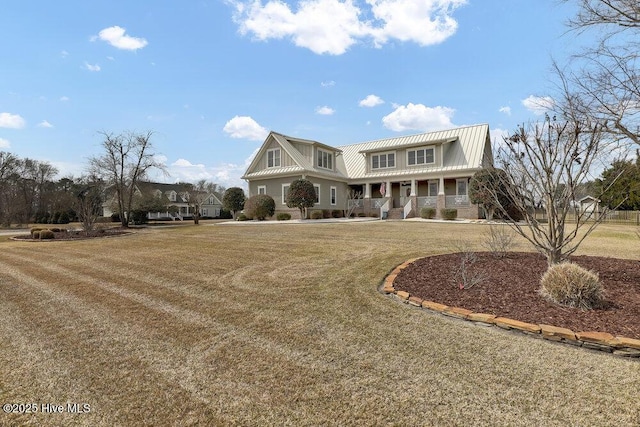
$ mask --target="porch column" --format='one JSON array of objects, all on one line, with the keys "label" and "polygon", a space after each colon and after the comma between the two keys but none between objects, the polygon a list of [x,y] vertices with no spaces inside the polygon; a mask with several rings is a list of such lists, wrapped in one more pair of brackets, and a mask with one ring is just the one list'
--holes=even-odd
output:
[{"label": "porch column", "polygon": [[365,191],[364,198],[370,198],[371,183],[366,183],[365,186]]},{"label": "porch column", "polygon": [[416,196],[416,181],[417,180],[413,179],[411,181],[411,191],[410,196]]},{"label": "porch column", "polygon": [[444,177],[440,177],[439,182],[439,187],[437,199],[436,204],[436,218],[442,219],[441,213],[441,210],[445,208],[446,206],[446,200],[444,184]]},{"label": "porch column", "polygon": [[385,186],[385,193],[384,197],[391,197],[392,193],[391,183],[390,181],[386,181]]}]

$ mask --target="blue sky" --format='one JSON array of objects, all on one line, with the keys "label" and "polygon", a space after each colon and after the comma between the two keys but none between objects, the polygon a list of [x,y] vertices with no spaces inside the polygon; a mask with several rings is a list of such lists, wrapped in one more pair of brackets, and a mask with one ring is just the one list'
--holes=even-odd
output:
[{"label": "blue sky", "polygon": [[572,12],[571,5],[552,0],[354,0],[258,1],[225,0],[47,1],[6,1],[0,14],[0,149],[17,155],[50,162],[60,170],[60,177],[83,174],[89,157],[101,153],[99,132],[153,131],[153,146],[171,174],[162,181],[195,181],[203,178],[228,187],[242,184],[240,177],[269,130],[335,145],[487,122],[495,135],[512,130],[519,124],[540,118],[539,100],[552,92],[551,58],[563,61],[581,45],[575,34],[566,34],[565,20]]}]

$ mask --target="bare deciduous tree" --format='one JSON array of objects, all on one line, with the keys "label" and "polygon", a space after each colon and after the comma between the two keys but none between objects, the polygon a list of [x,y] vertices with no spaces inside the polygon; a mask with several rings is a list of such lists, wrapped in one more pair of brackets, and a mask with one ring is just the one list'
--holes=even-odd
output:
[{"label": "bare deciduous tree", "polygon": [[135,190],[137,182],[145,177],[148,171],[155,168],[165,172],[164,165],[156,160],[151,141],[153,132],[149,131],[144,133],[125,132],[117,135],[109,132],[100,132],[104,139],[102,143],[105,152],[100,156],[90,158],[90,174],[101,177],[110,186],[114,193],[122,226],[128,228],[133,203]]},{"label": "bare deciduous tree", "polygon": [[348,189],[346,195],[346,202],[345,217],[349,219],[357,207],[362,207],[362,200],[364,196],[361,191],[357,191],[353,189]]},{"label": "bare deciduous tree", "polygon": [[193,211],[192,216],[194,223],[198,226],[201,215],[202,206],[205,205],[210,197],[217,192],[224,191],[224,189],[217,184],[209,182],[205,180],[201,180],[194,184],[185,184],[184,192],[183,194],[185,199],[189,205],[189,209]]},{"label": "bare deciduous tree", "polygon": [[[582,183],[590,178],[591,170],[608,150],[610,142],[604,139],[605,134],[601,123],[569,119],[561,122],[547,116],[544,122],[521,127],[505,140],[504,146],[499,150],[497,158],[503,171],[504,188],[510,201],[524,218],[523,222],[511,221],[511,225],[517,233],[528,241],[540,252],[546,256],[549,265],[561,262],[574,252],[580,244],[601,221],[607,210],[603,210],[595,215],[577,210],[577,190]],[[538,220],[535,210],[543,210],[545,220]],[[509,212],[503,209],[504,215],[509,216]]]},{"label": "bare deciduous tree", "polygon": [[578,11],[575,17],[569,21],[569,27],[580,33],[587,32],[596,37],[597,43],[586,48],[575,56],[573,67],[574,71],[566,76],[571,80],[581,102],[582,112],[585,116],[601,122],[604,130],[622,140],[629,140],[640,145],[640,3],[636,0],[572,0],[578,4]]}]

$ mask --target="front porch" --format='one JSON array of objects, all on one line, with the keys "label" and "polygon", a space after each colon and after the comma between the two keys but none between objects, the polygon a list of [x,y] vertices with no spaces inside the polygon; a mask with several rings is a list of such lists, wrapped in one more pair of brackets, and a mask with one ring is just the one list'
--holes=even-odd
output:
[{"label": "front porch", "polygon": [[476,219],[480,217],[481,211],[477,205],[471,203],[468,196],[468,184],[470,177],[447,178],[399,181],[389,181],[381,183],[368,183],[360,185],[351,185],[352,189],[364,195],[361,200],[349,201],[357,204],[354,213],[369,216],[380,216],[381,218],[400,219],[415,217],[419,217],[421,209],[426,207],[435,209],[436,218],[441,218],[441,209],[457,209],[459,218]]}]

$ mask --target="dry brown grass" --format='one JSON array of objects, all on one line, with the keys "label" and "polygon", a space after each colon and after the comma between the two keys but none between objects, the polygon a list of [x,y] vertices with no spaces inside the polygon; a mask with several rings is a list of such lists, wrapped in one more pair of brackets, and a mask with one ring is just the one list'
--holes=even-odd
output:
[{"label": "dry brown grass", "polygon": [[[397,303],[375,291],[387,271],[408,258],[452,251],[452,243],[464,238],[480,250],[485,225],[377,222],[357,224],[202,226],[148,231],[129,237],[88,241],[38,244],[0,240],[0,403],[90,403],[89,414],[41,414],[18,416],[0,413],[0,425],[359,425],[640,425],[640,363],[441,317]],[[640,259],[640,243],[632,227],[606,225],[586,241],[580,253]]]}]

